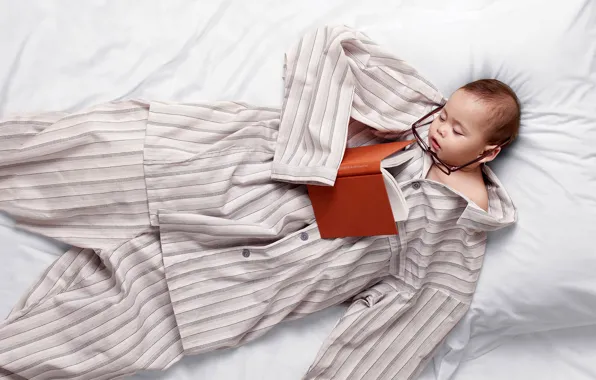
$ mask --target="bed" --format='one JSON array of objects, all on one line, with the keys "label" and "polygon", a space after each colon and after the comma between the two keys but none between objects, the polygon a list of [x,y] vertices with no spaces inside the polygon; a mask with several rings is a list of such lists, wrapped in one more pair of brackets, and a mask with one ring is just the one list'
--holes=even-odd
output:
[{"label": "bed", "polygon": [[[513,86],[523,103],[522,129],[518,141],[492,166],[518,206],[519,220],[516,226],[490,235],[485,265],[472,307],[462,322],[449,334],[420,378],[424,380],[515,379],[596,379],[596,257],[591,240],[596,233],[596,3],[589,0],[570,0],[562,2],[499,0],[439,0],[354,2],[350,0],[250,1],[235,0],[111,2],[97,0],[84,2],[34,1],[20,2],[0,1],[0,118],[12,114],[79,110],[100,102],[135,98],[172,101],[234,100],[279,107],[281,103],[283,54],[306,30],[327,24],[345,24],[359,29],[412,64],[447,96],[466,82],[492,76]],[[239,348],[186,358],[164,373],[138,373],[137,379],[299,379],[313,361],[319,347],[346,308],[340,305],[298,321],[282,324],[261,339]],[[15,229],[9,216],[0,214],[0,316],[5,317],[21,295],[66,247],[61,243]]]}]

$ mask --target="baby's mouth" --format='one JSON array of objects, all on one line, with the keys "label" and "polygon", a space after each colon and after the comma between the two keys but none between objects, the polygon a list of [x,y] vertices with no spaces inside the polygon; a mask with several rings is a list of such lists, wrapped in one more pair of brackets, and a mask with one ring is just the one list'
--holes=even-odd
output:
[{"label": "baby's mouth", "polygon": [[431,147],[433,151],[437,151],[440,150],[440,145],[434,137],[431,137],[430,141]]}]

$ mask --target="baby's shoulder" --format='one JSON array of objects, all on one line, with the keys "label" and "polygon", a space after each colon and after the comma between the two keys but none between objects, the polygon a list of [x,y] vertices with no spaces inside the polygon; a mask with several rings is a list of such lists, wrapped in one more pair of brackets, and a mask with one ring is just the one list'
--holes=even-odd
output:
[{"label": "baby's shoulder", "polygon": [[485,182],[483,177],[471,178],[473,179],[468,178],[464,180],[455,180],[452,186],[456,190],[464,195],[472,201],[478,206],[482,209],[486,211],[488,210],[488,193]]},{"label": "baby's shoulder", "polygon": [[469,189],[469,194],[464,194],[472,201],[481,208],[486,211],[488,211],[489,202],[488,197],[488,192],[484,181],[480,181],[478,186],[474,186]]}]

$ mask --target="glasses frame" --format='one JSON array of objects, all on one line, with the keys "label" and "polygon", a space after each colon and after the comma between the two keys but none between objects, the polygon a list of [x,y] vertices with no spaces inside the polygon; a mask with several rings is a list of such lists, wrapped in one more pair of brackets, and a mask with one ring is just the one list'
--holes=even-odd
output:
[{"label": "glasses frame", "polygon": [[439,106],[422,117],[412,124],[412,132],[418,144],[424,152],[430,155],[434,163],[441,171],[447,175],[476,163],[488,156],[494,151],[499,148],[501,148],[510,143],[510,138],[496,147],[484,153],[475,159],[465,164],[457,166],[454,166],[447,164],[440,159],[435,152],[431,150],[426,142],[421,137],[417,131],[418,128],[431,124],[434,120],[434,118],[429,121],[425,121],[428,118],[440,111],[441,111],[445,104]]}]

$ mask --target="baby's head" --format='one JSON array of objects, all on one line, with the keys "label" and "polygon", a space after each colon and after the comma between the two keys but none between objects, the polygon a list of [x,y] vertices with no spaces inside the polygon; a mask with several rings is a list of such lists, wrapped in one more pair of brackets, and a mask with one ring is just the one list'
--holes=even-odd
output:
[{"label": "baby's head", "polygon": [[495,79],[482,79],[468,84],[455,91],[432,123],[429,130],[429,146],[441,160],[450,165],[457,166],[465,164],[488,152],[487,156],[469,168],[477,167],[481,163],[493,160],[500,151],[500,144],[513,141],[518,133],[520,122],[520,103],[514,91],[507,85]]}]

